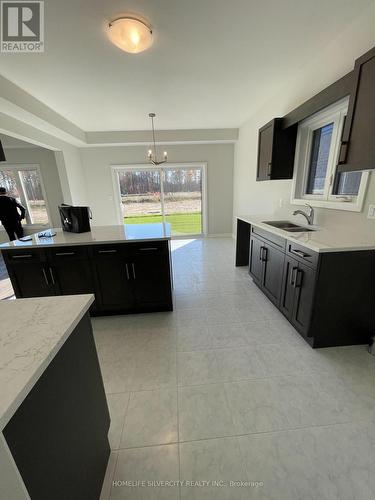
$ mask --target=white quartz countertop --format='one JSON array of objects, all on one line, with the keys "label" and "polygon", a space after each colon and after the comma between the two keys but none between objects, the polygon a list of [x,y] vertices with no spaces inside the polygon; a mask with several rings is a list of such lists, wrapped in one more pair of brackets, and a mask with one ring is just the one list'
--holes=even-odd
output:
[{"label": "white quartz countertop", "polygon": [[62,296],[9,300],[0,302],[0,432],[4,428],[15,412],[79,322],[89,308],[94,299],[93,295]]},{"label": "white quartz countertop", "polygon": [[166,240],[170,239],[170,223],[153,223],[151,224],[133,224],[105,226],[93,226],[91,232],[79,233],[74,233],[66,232],[59,228],[49,229],[41,232],[54,232],[57,234],[52,237],[39,237],[40,232],[32,235],[32,239],[28,241],[24,241],[18,240],[11,242],[0,244],[0,249],[17,248],[43,247],[68,246],[113,243],[136,242],[162,240]]},{"label": "white quartz countertop", "polygon": [[371,250],[375,250],[375,230],[365,232],[354,227],[330,226],[332,227],[309,226],[315,231],[293,233],[277,228],[271,226],[264,223],[266,221],[286,220],[295,224],[307,227],[308,226],[290,218],[277,217],[270,215],[246,215],[244,216],[238,216],[237,218],[250,224],[282,237],[289,241],[298,243],[318,253],[329,252],[350,251]]}]

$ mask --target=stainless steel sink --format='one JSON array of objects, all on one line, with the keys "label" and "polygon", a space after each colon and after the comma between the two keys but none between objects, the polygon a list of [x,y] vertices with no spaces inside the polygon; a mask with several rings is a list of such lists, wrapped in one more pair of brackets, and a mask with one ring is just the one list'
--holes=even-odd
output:
[{"label": "stainless steel sink", "polygon": [[315,231],[315,229],[310,228],[298,225],[288,221],[263,221],[263,223],[289,232],[308,232]]}]

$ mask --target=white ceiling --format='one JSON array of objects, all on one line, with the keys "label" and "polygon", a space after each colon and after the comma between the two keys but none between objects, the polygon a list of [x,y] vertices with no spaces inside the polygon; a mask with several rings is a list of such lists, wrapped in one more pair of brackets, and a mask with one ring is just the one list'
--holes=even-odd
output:
[{"label": "white ceiling", "polygon": [[[45,54],[0,54],[0,73],[85,131],[132,130],[144,130],[150,127],[148,112],[157,112],[156,125],[157,129],[182,129],[238,127],[283,84],[313,58],[354,20],[373,0],[104,0],[47,0],[45,4]],[[150,21],[154,30],[155,39],[152,48],[144,53],[133,55],[124,53],[110,43],[105,35],[105,20],[126,12],[138,13]]]}]

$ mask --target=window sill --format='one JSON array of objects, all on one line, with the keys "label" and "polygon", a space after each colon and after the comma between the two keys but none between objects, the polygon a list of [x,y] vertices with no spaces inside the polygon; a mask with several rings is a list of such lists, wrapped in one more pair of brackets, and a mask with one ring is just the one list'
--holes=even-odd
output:
[{"label": "window sill", "polygon": [[303,205],[308,204],[314,207],[345,211],[360,212],[362,211],[363,204],[363,200],[358,200],[358,198],[355,202],[347,201],[348,202],[340,201],[332,201],[313,199],[305,198],[300,199],[292,199],[290,204],[297,205]]}]

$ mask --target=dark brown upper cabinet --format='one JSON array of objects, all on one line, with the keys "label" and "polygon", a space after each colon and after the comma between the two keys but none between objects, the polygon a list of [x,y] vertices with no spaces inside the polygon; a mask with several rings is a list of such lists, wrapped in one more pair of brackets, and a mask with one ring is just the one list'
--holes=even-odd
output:
[{"label": "dark brown upper cabinet", "polygon": [[375,142],[374,138],[375,132],[375,47],[355,61],[353,88],[350,98],[348,113],[343,132],[339,158],[338,172],[357,171],[375,169]]},{"label": "dark brown upper cabinet", "polygon": [[297,124],[282,130],[283,118],[275,118],[264,126],[259,130],[258,143],[257,174],[257,181],[283,179],[289,179],[293,177],[293,173],[295,150],[297,130]]}]

